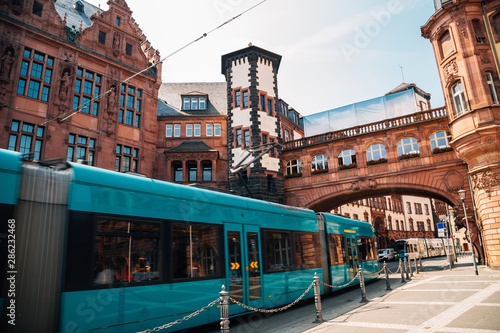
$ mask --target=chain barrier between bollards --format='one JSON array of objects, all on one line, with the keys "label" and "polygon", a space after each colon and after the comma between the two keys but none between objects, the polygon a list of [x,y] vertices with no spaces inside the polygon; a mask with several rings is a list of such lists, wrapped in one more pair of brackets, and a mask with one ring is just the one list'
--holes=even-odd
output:
[{"label": "chain barrier between bollards", "polygon": [[321,299],[319,282],[319,278],[315,272],[314,277],[314,290],[315,298],[316,314],[316,318],[314,322],[312,323],[321,323],[324,321],[322,317],[322,312]]},{"label": "chain barrier between bollards", "polygon": [[384,262],[383,269],[384,270],[385,270],[386,289],[387,290],[392,290],[391,285],[390,287],[389,274],[387,264],[388,263]]}]

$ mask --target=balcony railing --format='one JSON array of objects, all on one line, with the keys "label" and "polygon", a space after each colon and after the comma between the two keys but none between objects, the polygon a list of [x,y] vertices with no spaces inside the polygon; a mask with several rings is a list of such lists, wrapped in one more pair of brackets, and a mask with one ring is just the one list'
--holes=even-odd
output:
[{"label": "balcony railing", "polygon": [[395,118],[387,119],[377,122],[336,131],[303,138],[293,141],[285,142],[283,146],[283,150],[290,150],[324,143],[344,139],[355,136],[367,134],[399,127],[412,125],[418,123],[426,122],[448,117],[447,111],[445,107],[444,107],[423,111]]}]

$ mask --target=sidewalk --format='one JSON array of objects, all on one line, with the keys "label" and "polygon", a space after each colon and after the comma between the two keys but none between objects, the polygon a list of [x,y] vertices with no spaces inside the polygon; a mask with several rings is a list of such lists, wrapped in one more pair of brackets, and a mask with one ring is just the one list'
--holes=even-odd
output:
[{"label": "sidewalk", "polygon": [[367,285],[367,293],[368,303],[360,303],[361,293],[358,288],[322,299],[323,318],[325,322],[318,324],[313,322],[315,318],[315,304],[311,303],[296,307],[277,315],[267,316],[257,313],[238,318],[231,318],[230,332],[288,333],[293,332],[323,333],[328,332],[342,333],[389,332],[465,332],[469,333],[490,332],[500,332],[500,271],[494,271],[484,266],[478,266],[479,276],[475,275],[471,257],[460,260],[450,272],[446,258],[428,259],[423,261],[424,271],[413,275],[412,281],[401,283],[401,274],[391,274],[390,283],[393,290],[387,291],[385,281],[382,277],[376,282]]}]

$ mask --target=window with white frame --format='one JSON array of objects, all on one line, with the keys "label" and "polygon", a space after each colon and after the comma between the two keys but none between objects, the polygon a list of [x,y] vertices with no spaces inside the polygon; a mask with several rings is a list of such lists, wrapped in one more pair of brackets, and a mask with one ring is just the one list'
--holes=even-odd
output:
[{"label": "window with white frame", "polygon": [[206,136],[213,136],[213,124],[206,124]]},{"label": "window with white frame", "polygon": [[194,136],[198,136],[197,137],[201,136],[201,124],[194,124]]},{"label": "window with white frame", "polygon": [[321,170],[327,170],[328,168],[328,159],[327,155],[321,154],[322,155],[318,155],[314,156],[311,162],[312,171]]},{"label": "window with white frame", "polygon": [[186,137],[190,137],[193,136],[193,124],[186,124]]},{"label": "window with white frame", "polygon": [[419,148],[418,143],[416,139],[412,137],[408,137],[401,140],[397,142],[397,148],[398,156],[401,156],[405,154],[418,154],[419,152]]},{"label": "window with white frame", "polygon": [[174,137],[180,137],[181,133],[181,125],[179,124],[174,124]]},{"label": "window with white frame", "polygon": [[339,166],[348,165],[350,165],[356,163],[356,158],[355,151],[351,149],[341,151],[338,156],[338,160]]},{"label": "window with white frame", "polygon": [[462,114],[468,110],[465,98],[465,96],[463,88],[461,81],[456,82],[451,88],[451,93],[456,116],[458,116]]},{"label": "window with white frame", "polygon": [[386,152],[385,145],[381,144],[375,144],[368,147],[368,148],[366,152],[367,156],[367,161],[376,161],[382,158],[387,158]]},{"label": "window with white frame", "polygon": [[182,107],[183,105],[183,110],[206,110],[207,106],[207,97],[205,96],[183,96],[182,98],[183,102]]},{"label": "window with white frame", "polygon": [[173,125],[171,124],[166,124],[166,137],[172,137],[173,133]]},{"label": "window with white frame", "polygon": [[487,83],[489,88],[493,103],[496,104],[498,104],[499,103],[495,87],[492,74],[491,72],[486,72],[486,77]]},{"label": "window with white frame", "polygon": [[295,159],[290,161],[286,164],[287,175],[299,174],[303,172],[302,171],[301,160]]},{"label": "window with white frame", "polygon": [[446,148],[450,147],[449,142],[451,139],[451,133],[449,132],[443,131],[439,131],[434,133],[430,136],[430,142],[432,151],[433,150],[437,148]]},{"label": "window with white frame", "polygon": [[221,136],[221,125],[220,123],[216,123],[215,125],[214,123],[214,135],[217,136]]}]

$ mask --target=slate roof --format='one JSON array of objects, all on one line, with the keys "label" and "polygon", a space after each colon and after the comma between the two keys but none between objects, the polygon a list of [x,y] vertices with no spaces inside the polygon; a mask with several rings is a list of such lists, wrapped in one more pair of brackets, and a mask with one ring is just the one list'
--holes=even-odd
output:
[{"label": "slate roof", "polygon": [[[162,83],[159,90],[159,101],[157,109],[157,115],[162,117],[203,116],[222,116],[227,115],[227,86],[226,82],[208,82],[204,83]],[[182,110],[182,95],[186,96],[189,95],[208,96],[208,104],[206,110]]]},{"label": "slate roof", "polygon": [[172,149],[164,151],[164,153],[190,153],[211,152],[217,152],[217,150],[210,148],[205,142],[201,141],[185,141],[178,146]]},{"label": "slate roof", "polygon": [[[81,0],[78,1],[74,0],[57,0],[55,3],[55,8],[63,21],[66,13],[66,26],[71,28],[73,26],[78,30],[82,22],[82,29],[86,29],[92,25],[92,21],[90,19],[91,16],[98,11],[98,7],[95,6],[85,1]],[[83,6],[83,12],[76,11],[75,4],[79,1]]]}]

